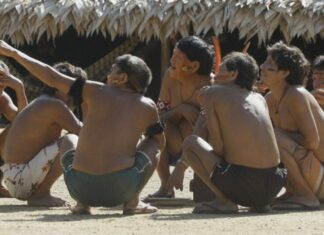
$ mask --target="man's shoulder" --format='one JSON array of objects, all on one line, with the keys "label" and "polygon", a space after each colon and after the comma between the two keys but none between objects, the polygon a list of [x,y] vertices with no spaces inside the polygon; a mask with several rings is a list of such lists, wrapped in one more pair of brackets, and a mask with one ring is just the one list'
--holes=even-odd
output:
[{"label": "man's shoulder", "polygon": [[300,86],[292,86],[288,88],[287,88],[285,96],[286,96],[286,99],[289,103],[289,101],[296,102],[297,100],[301,100],[308,99],[309,94],[310,94],[304,87]]},{"label": "man's shoulder", "polygon": [[45,94],[41,95],[34,100],[34,103],[50,103],[59,101],[59,99],[53,96],[47,95],[43,95]]},{"label": "man's shoulder", "polygon": [[203,94],[207,96],[213,97],[222,96],[230,92],[232,93],[231,89],[230,88],[227,84],[217,84],[204,88]]},{"label": "man's shoulder", "polygon": [[33,101],[30,105],[34,106],[35,107],[44,108],[49,109],[53,107],[64,106],[66,106],[66,104],[61,100],[55,97],[46,95],[41,95]]}]

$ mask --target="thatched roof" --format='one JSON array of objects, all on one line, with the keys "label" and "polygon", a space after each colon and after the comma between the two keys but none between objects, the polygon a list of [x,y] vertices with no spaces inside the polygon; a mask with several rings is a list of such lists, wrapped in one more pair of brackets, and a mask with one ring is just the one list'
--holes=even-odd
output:
[{"label": "thatched roof", "polygon": [[185,0],[73,0],[0,0],[0,38],[10,39],[16,45],[37,42],[44,33],[49,40],[61,35],[71,26],[81,35],[87,37],[99,32],[105,36],[110,35],[113,39],[118,35],[137,35],[143,40],[148,40],[154,37],[164,40],[175,32],[188,36],[191,24],[195,34],[199,35],[211,30],[217,35],[223,32],[224,28],[230,30],[239,29],[241,38],[250,38],[257,35],[260,42],[264,42],[271,37],[276,28],[280,27],[286,40],[290,41],[295,36],[301,37],[308,41],[314,40],[317,34],[324,39],[324,0],[318,0]]}]

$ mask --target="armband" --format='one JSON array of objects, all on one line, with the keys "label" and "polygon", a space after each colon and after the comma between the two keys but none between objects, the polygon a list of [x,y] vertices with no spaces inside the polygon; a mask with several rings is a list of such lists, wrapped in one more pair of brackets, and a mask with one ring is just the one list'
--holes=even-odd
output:
[{"label": "armband", "polygon": [[165,101],[159,99],[157,102],[157,106],[159,111],[166,111],[170,110],[171,107],[169,102]]},{"label": "armband", "polygon": [[85,82],[85,80],[81,78],[77,78],[71,86],[69,91],[68,94],[68,95],[72,97],[74,107],[75,106],[79,106],[83,101],[82,97],[82,93]]},{"label": "armband", "polygon": [[165,128],[165,123],[163,121],[159,121],[149,127],[146,132],[145,135],[145,136],[152,137],[163,132]]}]

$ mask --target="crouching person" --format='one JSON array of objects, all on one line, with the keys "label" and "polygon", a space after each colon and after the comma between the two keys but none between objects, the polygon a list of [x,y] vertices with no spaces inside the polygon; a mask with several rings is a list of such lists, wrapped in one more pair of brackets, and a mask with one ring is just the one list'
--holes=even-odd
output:
[{"label": "crouching person", "polygon": [[201,100],[202,107],[205,111],[206,125],[208,129],[210,144],[200,137],[193,135],[186,138],[183,145],[184,162],[189,165],[215,194],[215,200],[198,204],[194,209],[193,213],[233,213],[238,211],[237,205],[247,206],[258,211],[266,209],[283,186],[286,179],[286,170],[279,166],[279,153],[266,102],[262,96],[252,91],[252,87],[258,75],[258,67],[254,59],[248,55],[236,52],[228,55],[224,59],[218,76],[222,75],[231,76],[234,81],[225,84],[215,85],[202,91]]},{"label": "crouching person", "polygon": [[[108,75],[106,84],[89,80],[85,81],[81,79],[65,75],[57,71],[50,66],[32,58],[0,40],[0,54],[13,58],[22,65],[37,78],[48,85],[73,96],[75,101],[84,102],[87,108],[87,114],[84,120],[84,125],[78,139],[72,137],[65,146],[64,151],[68,150],[62,159],[65,181],[72,197],[77,201],[77,205],[72,209],[72,213],[90,213],[90,206],[112,206],[123,204],[123,214],[150,213],[155,212],[157,209],[139,200],[139,195],[156,167],[160,150],[164,148],[165,140],[162,127],[159,123],[158,111],[154,101],[144,96],[146,90],[152,79],[151,71],[143,60],[135,56],[129,55],[124,55],[117,58]],[[144,133],[147,137],[138,144],[138,143]]]},{"label": "crouching person", "polygon": [[[157,212],[157,208],[143,202],[139,198],[140,193],[156,168],[160,151],[164,147],[165,141],[163,130],[163,126],[159,121],[157,108],[152,100],[143,96],[145,91],[151,80],[151,73],[144,61],[137,57],[129,55],[124,55],[117,58],[115,63],[107,77],[107,84],[88,82],[76,89],[83,89],[83,92],[75,92],[82,95],[89,108],[85,126],[79,140],[78,147],[76,141],[72,143],[75,149],[67,152],[62,159],[62,164],[64,168],[64,176],[66,184],[71,196],[77,201],[77,205],[72,209],[72,213],[90,213],[90,206],[100,206],[111,207],[123,204],[123,214],[128,215]],[[78,80],[71,86],[70,90],[75,88]],[[143,133],[145,137],[137,145]]]},{"label": "crouching person", "polygon": [[60,157],[64,154],[63,150],[70,137],[69,135],[61,136],[63,129],[71,133],[78,134],[81,128],[82,124],[73,114],[69,107],[70,101],[69,96],[53,88],[45,87],[41,96],[36,99],[23,109],[16,117],[12,123],[6,138],[3,151],[3,159],[5,163],[1,168],[3,172],[3,180],[11,196],[21,200],[26,200],[29,206],[45,206],[52,207],[65,205],[65,201],[51,195],[50,190],[54,183],[62,173],[60,162]]}]

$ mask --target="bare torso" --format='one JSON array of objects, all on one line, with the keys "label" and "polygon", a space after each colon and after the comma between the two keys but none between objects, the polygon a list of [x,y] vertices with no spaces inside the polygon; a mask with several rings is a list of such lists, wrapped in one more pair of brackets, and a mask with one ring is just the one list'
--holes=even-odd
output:
[{"label": "bare torso", "polygon": [[[223,142],[223,156],[228,163],[251,167],[260,168],[268,168],[273,167],[279,164],[279,153],[266,103],[263,97],[256,93],[240,88],[236,84],[217,85],[211,88],[212,95],[203,101],[210,107],[206,115],[210,138],[212,139],[214,135],[218,135]],[[216,121],[219,128],[215,129],[212,123]],[[208,125],[208,119],[211,124]]]},{"label": "bare torso", "polygon": [[295,116],[296,115],[290,107],[293,105],[291,102],[299,102],[293,97],[297,94],[301,95],[309,106],[311,111],[311,115],[314,119],[320,139],[319,144],[317,149],[313,151],[314,153],[320,161],[324,162],[324,113],[320,106],[316,100],[307,90],[302,87],[298,86],[292,86],[286,91],[278,108],[271,93],[268,95],[267,100],[269,107],[271,118],[275,127],[294,133],[302,135],[304,134],[300,132],[300,125],[306,126],[304,125],[306,124],[302,122],[307,120],[306,119],[299,123]]},{"label": "bare torso", "polygon": [[151,125],[156,122],[157,112],[155,105],[153,101],[136,93],[104,85],[95,85],[92,91],[89,92],[90,95],[84,95],[88,110],[86,117],[84,121],[84,126],[80,133],[78,145],[73,164],[73,168],[87,173],[99,175],[109,173],[123,169],[129,168],[134,162],[137,144],[141,136],[147,129]]},{"label": "bare torso", "polygon": [[53,143],[58,140],[61,134],[62,128],[77,134],[80,128],[78,122],[66,105],[61,101],[55,98],[43,95],[30,103],[16,118],[12,124],[7,136],[3,152],[3,158],[6,163],[15,163],[20,164],[29,162],[39,151],[48,145]]},{"label": "bare torso", "polygon": [[[197,98],[201,88],[205,86],[211,85],[212,81],[212,78],[208,76],[202,76],[198,75],[193,81],[189,82],[188,81],[184,84],[180,81],[175,78],[168,76],[168,72],[164,79],[163,84],[164,82],[159,99],[166,101],[170,103],[170,109],[177,109],[180,105],[184,104],[189,105],[198,113],[200,109],[200,106]],[[179,127],[179,129],[182,134],[183,138],[187,136],[192,133],[193,127],[186,119],[183,114],[176,113],[178,114],[173,116],[169,120]]]}]

